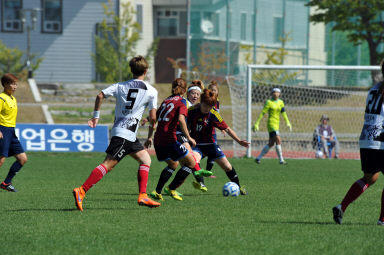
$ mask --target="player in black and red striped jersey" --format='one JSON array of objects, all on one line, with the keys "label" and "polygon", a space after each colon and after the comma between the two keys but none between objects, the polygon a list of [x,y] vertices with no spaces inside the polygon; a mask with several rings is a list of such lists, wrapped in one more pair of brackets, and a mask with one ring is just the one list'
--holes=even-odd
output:
[{"label": "player in black and red striped jersey", "polygon": [[[154,145],[157,157],[159,161],[166,161],[170,169],[179,163],[183,166],[181,168],[177,173],[174,179],[166,189],[167,193],[177,200],[182,200],[182,197],[177,194],[176,190],[192,172],[201,170],[192,154],[188,150],[186,147],[177,140],[176,131],[179,124],[181,131],[189,142],[194,146],[196,144],[193,138],[190,137],[185,120],[188,112],[186,104],[186,100],[182,97],[186,91],[186,83],[183,79],[179,78],[172,83],[172,95],[163,101],[157,112],[157,118],[158,124],[154,139]],[[151,197],[161,200],[163,200],[161,193],[162,186],[161,188],[151,193]],[[159,182],[162,182],[163,177],[161,174]]]},{"label": "player in black and red striped jersey", "polygon": [[196,141],[196,145],[192,149],[194,151],[199,153],[198,162],[202,157],[207,157],[215,161],[226,173],[229,179],[239,185],[241,194],[246,196],[247,192],[244,187],[240,186],[238,175],[218,145],[216,141],[214,130],[216,128],[224,131],[237,142],[242,146],[248,148],[250,144],[248,141],[240,139],[236,134],[225,122],[219,113],[214,107],[217,101],[216,95],[208,89],[205,89],[200,97],[201,103],[189,109],[187,123],[190,130],[190,135]]}]

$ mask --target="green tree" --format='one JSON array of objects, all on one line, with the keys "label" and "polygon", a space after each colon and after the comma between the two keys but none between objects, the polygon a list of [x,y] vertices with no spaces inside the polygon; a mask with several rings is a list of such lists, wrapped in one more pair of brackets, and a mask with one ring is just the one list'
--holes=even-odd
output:
[{"label": "green tree", "polygon": [[[96,38],[96,50],[92,57],[96,64],[96,72],[98,73],[100,81],[109,82],[109,83],[123,80],[128,80],[132,78],[129,65],[129,60],[136,55],[136,48],[137,44],[140,39],[140,24],[134,21],[135,10],[130,2],[121,4],[121,10],[120,17],[114,10],[113,1],[109,0],[107,4],[103,3],[105,17],[98,27],[99,32]],[[158,40],[155,40],[149,48],[145,57],[149,63],[151,62],[156,53],[157,49]]]},{"label": "green tree", "polygon": [[[23,57],[24,56],[24,52],[17,48],[8,48],[0,39],[0,76],[6,73],[10,73],[15,74],[18,78],[22,80],[26,80],[28,71],[26,61]],[[37,54],[31,54],[30,58],[31,62],[32,71],[37,70],[39,66],[43,59],[44,58],[37,58]]]},{"label": "green tree", "polygon": [[[307,6],[317,7],[316,13],[310,16],[310,21],[316,23],[323,22],[326,24],[333,23],[334,25],[332,29],[334,31],[343,31],[347,32],[347,39],[355,45],[362,44],[365,40],[369,49],[370,65],[377,65],[384,56],[384,52],[379,52],[378,47],[384,41],[384,21],[383,17],[384,5],[384,0],[312,0],[307,3]],[[372,77],[375,82],[376,77],[374,72],[372,72]]]}]

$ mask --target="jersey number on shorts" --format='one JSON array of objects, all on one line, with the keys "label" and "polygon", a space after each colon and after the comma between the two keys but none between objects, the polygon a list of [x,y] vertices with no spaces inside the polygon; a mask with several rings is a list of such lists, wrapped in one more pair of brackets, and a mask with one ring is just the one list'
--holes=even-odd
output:
[{"label": "jersey number on shorts", "polygon": [[[167,116],[174,108],[174,104],[172,103],[168,103],[170,104],[164,104],[163,103],[162,108],[160,112],[158,121],[169,121],[169,117],[168,119]],[[168,109],[165,113],[164,111],[168,108]]]},{"label": "jersey number on shorts", "polygon": [[128,105],[125,106],[125,109],[130,110],[132,109],[136,100],[137,94],[138,96],[138,92],[139,90],[137,89],[129,89],[126,100],[127,102],[127,104],[129,103],[129,105]]},{"label": "jersey number on shorts", "polygon": [[376,90],[374,90],[370,92],[368,96],[368,100],[365,112],[369,114],[380,114],[383,102],[383,98],[380,92]]}]

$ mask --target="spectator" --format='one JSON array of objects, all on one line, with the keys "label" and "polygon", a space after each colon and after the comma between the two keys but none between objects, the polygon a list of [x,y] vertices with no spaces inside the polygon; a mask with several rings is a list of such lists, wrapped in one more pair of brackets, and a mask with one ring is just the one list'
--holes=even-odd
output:
[{"label": "spectator", "polygon": [[317,138],[318,146],[318,150],[323,150],[323,151],[327,158],[331,158],[332,156],[329,152],[329,146],[330,146],[335,149],[335,158],[337,159],[339,156],[339,143],[336,137],[336,134],[331,125],[328,125],[329,119],[328,115],[323,114],[325,115],[322,115],[320,120],[321,124],[316,127],[315,131],[315,135]]}]

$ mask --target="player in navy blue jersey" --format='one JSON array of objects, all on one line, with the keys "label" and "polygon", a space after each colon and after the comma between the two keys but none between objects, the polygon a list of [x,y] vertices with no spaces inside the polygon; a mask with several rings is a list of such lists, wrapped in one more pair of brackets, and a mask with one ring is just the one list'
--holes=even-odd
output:
[{"label": "player in navy blue jersey", "polygon": [[205,89],[201,96],[201,103],[189,109],[187,123],[190,130],[190,135],[196,142],[196,146],[191,149],[199,153],[198,162],[202,157],[207,157],[215,161],[226,173],[229,179],[239,185],[242,196],[247,194],[245,188],[240,186],[238,175],[218,145],[216,141],[214,130],[216,128],[223,130],[231,137],[242,146],[248,148],[250,144],[248,141],[240,139],[236,134],[225,122],[219,113],[214,107],[217,101],[217,97],[212,91]]}]

